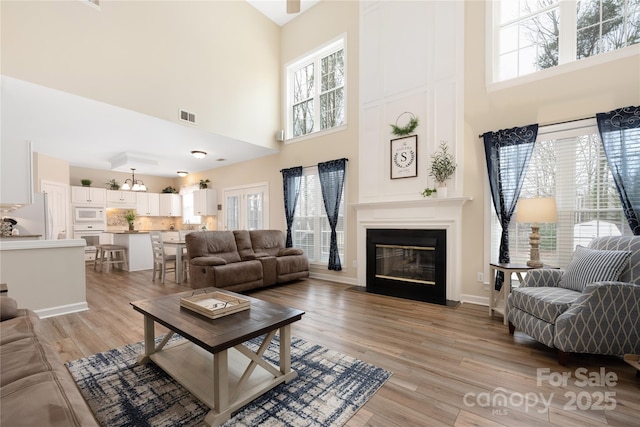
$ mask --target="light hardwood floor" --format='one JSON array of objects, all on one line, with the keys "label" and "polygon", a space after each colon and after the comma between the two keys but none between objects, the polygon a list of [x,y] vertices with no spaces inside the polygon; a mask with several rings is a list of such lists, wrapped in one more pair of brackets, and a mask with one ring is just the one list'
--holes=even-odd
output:
[{"label": "light hardwood floor", "polygon": [[[255,297],[304,310],[307,314],[292,326],[292,334],[394,372],[389,380],[348,423],[348,427],[369,426],[597,426],[640,426],[640,378],[635,376],[635,370],[616,357],[572,355],[566,368],[558,365],[555,352],[519,332],[511,337],[500,318],[490,318],[486,307],[466,303],[454,308],[370,294],[351,286],[313,279],[309,279],[250,293]],[[87,269],[87,299],[91,310],[42,320],[43,328],[65,362],[143,340],[143,317],[131,308],[128,302],[189,289],[186,285],[178,286],[168,280],[166,284],[151,281],[151,271],[129,273],[117,271],[107,274]],[[589,376],[594,382],[604,372],[609,379],[609,386],[581,386],[580,375]],[[562,384],[552,382],[561,374],[572,376]],[[507,406],[501,405],[500,397],[506,398]],[[615,386],[611,382],[614,374],[617,378]]]}]

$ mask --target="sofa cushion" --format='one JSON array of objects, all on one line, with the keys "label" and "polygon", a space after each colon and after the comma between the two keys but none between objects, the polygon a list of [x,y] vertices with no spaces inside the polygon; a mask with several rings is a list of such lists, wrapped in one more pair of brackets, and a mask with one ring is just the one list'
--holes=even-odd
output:
[{"label": "sofa cushion", "polygon": [[232,231],[204,231],[186,234],[185,239],[190,259],[205,256],[216,256],[222,258],[228,263],[239,262],[241,259],[237,249],[235,238]]},{"label": "sofa cushion", "polygon": [[568,309],[575,300],[580,297],[581,293],[573,290],[555,287],[520,287],[513,290],[509,297],[510,301],[510,305],[549,323],[555,323],[555,319],[561,314]]},{"label": "sofa cushion", "polygon": [[234,230],[233,232],[235,239],[238,252],[242,260],[255,259],[255,254],[253,249],[252,244],[248,230]]},{"label": "sofa cushion", "polygon": [[631,252],[627,251],[601,250],[597,250],[584,247],[578,245],[569,264],[566,268],[563,276],[558,285],[559,287],[582,292],[587,284],[603,281],[616,281],[628,262]]},{"label": "sofa cushion", "polygon": [[283,232],[279,230],[251,230],[250,233],[251,241],[254,252],[262,253],[266,253],[271,256],[277,256],[280,249],[285,248],[285,240]]}]

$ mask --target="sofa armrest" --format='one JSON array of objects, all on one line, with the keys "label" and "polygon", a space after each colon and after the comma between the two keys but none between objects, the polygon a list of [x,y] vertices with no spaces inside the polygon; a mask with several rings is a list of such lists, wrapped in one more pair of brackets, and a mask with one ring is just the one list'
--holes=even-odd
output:
[{"label": "sofa armrest", "polygon": [[203,266],[212,266],[223,265],[227,264],[225,260],[222,258],[214,256],[209,256],[207,257],[202,257],[192,258],[190,262],[191,262],[192,265]]},{"label": "sofa armrest", "polygon": [[278,257],[282,256],[303,255],[304,253],[305,252],[301,249],[297,248],[283,248],[278,251],[277,255]]},{"label": "sofa armrest", "polygon": [[525,277],[521,286],[528,287],[557,287],[565,271],[561,269],[543,269],[534,269],[527,272]]},{"label": "sofa armrest", "polygon": [[17,302],[13,299],[7,296],[0,296],[0,321],[8,320],[16,317],[17,313]]},{"label": "sofa armrest", "polygon": [[554,340],[554,346],[566,352],[575,352],[599,354],[620,355],[627,353],[635,354],[640,353],[640,329],[637,322],[640,317],[640,286],[630,283],[609,281],[591,283],[585,287],[580,296],[556,321],[556,334]]}]

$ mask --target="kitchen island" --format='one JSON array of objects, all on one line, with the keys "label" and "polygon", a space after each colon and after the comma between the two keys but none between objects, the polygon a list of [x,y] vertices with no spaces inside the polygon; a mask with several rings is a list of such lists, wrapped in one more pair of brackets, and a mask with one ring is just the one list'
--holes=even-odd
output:
[{"label": "kitchen island", "polygon": [[20,238],[1,238],[0,243],[0,282],[7,285],[7,295],[16,300],[19,307],[33,309],[41,318],[87,310],[86,293],[86,283],[84,253],[86,241],[82,239],[50,240],[27,240]]},{"label": "kitchen island", "polygon": [[106,231],[113,235],[113,244],[123,246],[127,248],[127,257],[128,271],[132,271],[149,270],[153,269],[153,254],[149,232],[145,231]]}]

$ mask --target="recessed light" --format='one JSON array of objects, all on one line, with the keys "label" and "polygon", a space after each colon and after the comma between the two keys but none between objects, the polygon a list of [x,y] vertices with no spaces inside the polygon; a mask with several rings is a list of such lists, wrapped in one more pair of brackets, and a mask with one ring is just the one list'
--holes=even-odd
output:
[{"label": "recessed light", "polygon": [[224,158],[219,158],[217,159],[216,160],[216,161],[221,162],[226,161],[226,159]]},{"label": "recessed light", "polygon": [[195,151],[191,151],[191,153],[195,158],[200,159],[204,158],[207,154],[207,153],[203,151],[193,150]]},{"label": "recessed light", "polygon": [[177,171],[177,175],[181,177],[184,177],[188,175],[188,172],[184,171]]}]

